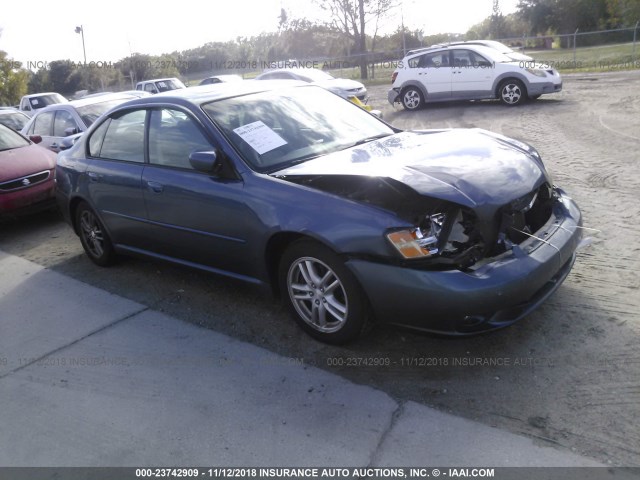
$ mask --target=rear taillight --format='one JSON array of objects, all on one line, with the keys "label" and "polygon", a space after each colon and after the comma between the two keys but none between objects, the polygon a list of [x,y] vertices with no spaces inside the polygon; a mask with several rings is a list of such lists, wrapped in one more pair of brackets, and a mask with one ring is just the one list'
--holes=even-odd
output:
[{"label": "rear taillight", "polygon": [[395,83],[396,77],[397,79],[398,72],[396,71],[395,70],[392,74],[392,84]]}]

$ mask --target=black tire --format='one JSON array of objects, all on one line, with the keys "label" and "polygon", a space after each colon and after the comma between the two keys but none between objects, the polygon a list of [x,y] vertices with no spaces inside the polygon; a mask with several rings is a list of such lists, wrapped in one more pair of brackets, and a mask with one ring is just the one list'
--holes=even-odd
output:
[{"label": "black tire", "polygon": [[289,246],[282,256],[279,267],[279,279],[282,296],[297,323],[313,338],[329,344],[342,344],[353,340],[362,334],[369,325],[369,312],[368,303],[362,290],[355,277],[346,267],[338,255],[328,248],[316,242],[308,240],[300,240]]},{"label": "black tire", "polygon": [[103,267],[111,265],[115,262],[116,256],[110,239],[101,221],[95,213],[86,202],[81,202],[76,209],[76,224],[79,236],[83,247],[86,253],[93,263]]},{"label": "black tire", "polygon": [[519,79],[508,79],[501,83],[498,89],[498,97],[502,103],[508,106],[514,106],[521,105],[527,98],[527,93],[524,85]]},{"label": "black tire", "polygon": [[424,106],[424,98],[422,92],[416,87],[408,87],[401,91],[400,99],[403,106],[405,110],[414,111],[419,109]]}]

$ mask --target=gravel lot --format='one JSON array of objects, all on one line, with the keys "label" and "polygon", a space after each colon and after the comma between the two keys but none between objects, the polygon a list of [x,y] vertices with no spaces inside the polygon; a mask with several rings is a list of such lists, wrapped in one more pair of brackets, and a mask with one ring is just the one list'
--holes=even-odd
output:
[{"label": "gravel lot", "polygon": [[316,342],[304,335],[267,291],[224,278],[157,263],[127,258],[111,269],[97,268],[84,255],[79,241],[57,214],[50,212],[0,223],[0,248],[90,284],[134,300],[184,320],[243,339],[299,361],[333,371],[359,383],[371,385],[385,391],[398,400],[413,400],[497,427],[528,435],[547,446],[561,445],[604,462],[627,466],[640,466],[640,353],[638,349],[640,334],[640,227],[640,72],[564,76],[564,91],[514,109],[495,102],[441,104],[413,113],[393,109],[386,101],[387,86],[371,87],[372,103],[383,110],[385,119],[399,128],[481,127],[526,141],[537,147],[557,183],[570,193],[582,208],[586,226],[600,231],[593,246],[581,252],[571,275],[555,295],[527,319],[505,330],[468,339],[447,339],[380,327],[359,342],[345,347],[330,347]]}]

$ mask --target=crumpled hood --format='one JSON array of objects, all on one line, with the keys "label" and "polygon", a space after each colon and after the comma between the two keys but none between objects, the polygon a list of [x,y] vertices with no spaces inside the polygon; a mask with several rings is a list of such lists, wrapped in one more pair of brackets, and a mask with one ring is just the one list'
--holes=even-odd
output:
[{"label": "crumpled hood", "polygon": [[390,178],[407,186],[420,194],[475,208],[482,206],[500,206],[527,194],[545,182],[551,182],[541,161],[525,150],[529,146],[480,129],[456,129],[436,132],[404,132],[314,159],[298,165],[272,173],[272,175],[286,178],[337,175],[345,176],[374,176]]}]

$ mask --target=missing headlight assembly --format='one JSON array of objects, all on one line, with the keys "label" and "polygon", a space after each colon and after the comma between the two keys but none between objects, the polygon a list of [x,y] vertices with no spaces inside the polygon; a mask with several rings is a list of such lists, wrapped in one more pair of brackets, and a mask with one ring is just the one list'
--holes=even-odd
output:
[{"label": "missing headlight assembly", "polygon": [[537,233],[541,235],[540,241],[549,233],[542,231],[552,216],[554,202],[558,199],[557,194],[549,184],[545,184],[525,195],[510,202],[497,210],[494,218],[479,218],[474,211],[465,207],[440,205],[437,212],[425,215],[415,228],[391,231],[387,235],[387,239],[405,260],[426,260],[426,263],[416,262],[420,264],[462,269],[473,267],[478,262],[486,263],[528,240],[538,238]]},{"label": "missing headlight assembly", "polygon": [[422,259],[433,258],[439,265],[450,265],[465,269],[483,257],[484,242],[480,233],[476,228],[477,218],[472,211],[458,207],[452,206],[446,209],[425,216],[416,228],[393,231],[387,234],[387,238],[404,259]]}]

